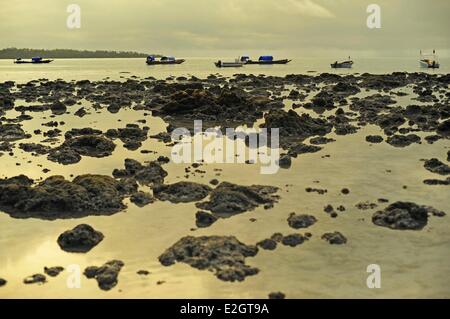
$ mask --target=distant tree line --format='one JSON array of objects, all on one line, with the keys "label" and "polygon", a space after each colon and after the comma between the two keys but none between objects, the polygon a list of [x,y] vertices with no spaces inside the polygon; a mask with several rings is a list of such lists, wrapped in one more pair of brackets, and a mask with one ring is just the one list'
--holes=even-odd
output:
[{"label": "distant tree line", "polygon": [[21,58],[28,59],[33,57],[40,56],[46,58],[135,58],[146,57],[148,54],[141,53],[129,51],[113,51],[99,50],[93,51],[83,50],[61,49],[57,49],[47,50],[43,49],[15,48],[6,48],[0,50],[0,59],[12,59]]}]

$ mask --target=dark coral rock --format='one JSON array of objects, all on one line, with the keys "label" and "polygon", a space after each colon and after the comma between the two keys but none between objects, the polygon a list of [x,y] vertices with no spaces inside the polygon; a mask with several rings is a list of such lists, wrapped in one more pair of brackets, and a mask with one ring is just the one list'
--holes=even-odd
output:
[{"label": "dark coral rock", "polygon": [[81,155],[93,157],[103,157],[110,156],[114,150],[116,146],[112,141],[104,137],[96,135],[83,135],[68,139],[59,147],[61,148],[67,148],[71,149],[75,151]]},{"label": "dark coral rock", "polygon": [[124,265],[123,261],[117,260],[107,261],[102,267],[90,266],[85,269],[84,274],[88,279],[94,278],[97,280],[99,288],[103,290],[109,290],[113,288],[117,285],[118,281],[118,276],[120,271]]},{"label": "dark coral rock", "polygon": [[161,165],[158,161],[154,161],[150,162],[146,165],[144,165],[135,160],[131,159],[125,159],[125,169],[114,169],[112,175],[117,178],[132,177],[136,179],[139,183],[143,185],[162,184],[164,180],[168,173],[163,169]]},{"label": "dark coral rock", "polygon": [[280,136],[285,137],[289,136],[298,137],[303,139],[317,135],[322,136],[331,132],[331,124],[324,120],[316,118],[313,118],[307,114],[298,115],[295,111],[291,110],[287,112],[276,109],[264,115],[265,123],[260,126],[265,127],[269,129],[274,128],[280,128]]},{"label": "dark coral rock", "polygon": [[85,128],[73,128],[68,131],[64,134],[66,140],[67,139],[68,139],[80,136],[87,135],[101,135],[104,133],[100,130],[88,127],[83,127]]},{"label": "dark coral rock", "polygon": [[331,244],[342,245],[340,244],[345,244],[347,243],[347,239],[342,233],[338,232],[335,232],[331,233],[325,233],[321,238],[327,241]]},{"label": "dark coral rock", "polygon": [[2,210],[15,218],[38,218],[52,220],[60,218],[78,218],[93,215],[110,215],[123,210],[126,206],[122,203],[123,197],[128,194],[123,193],[120,182],[108,176],[100,175],[80,175],[71,182],[66,180],[61,176],[53,176],[49,177],[35,186],[31,186],[33,181],[23,176],[14,177],[0,181],[0,206]]},{"label": "dark coral rock", "polygon": [[160,84],[165,87],[162,91],[172,92],[156,104],[160,104],[152,107],[153,113],[160,116],[168,116],[170,123],[178,127],[181,126],[187,127],[192,126],[193,119],[198,120],[202,120],[207,123],[230,123],[252,124],[263,115],[263,110],[283,106],[266,97],[255,96],[238,87],[218,86],[214,86],[210,88],[204,88],[201,82],[197,88],[185,88],[185,83],[176,83],[172,84]]},{"label": "dark coral rock", "polygon": [[285,297],[286,297],[284,293],[280,292],[273,292],[268,295],[269,300],[270,299],[285,299]]},{"label": "dark coral rock", "polygon": [[215,186],[219,184],[219,180],[215,179],[211,179],[213,180],[210,180],[210,184]]},{"label": "dark coral rock", "polygon": [[348,123],[335,123],[335,133],[338,135],[344,135],[353,134],[357,132],[358,131],[358,127],[356,126],[354,126]]},{"label": "dark coral rock", "polygon": [[293,142],[291,143],[286,143],[283,147],[288,149],[288,153],[290,157],[291,156],[295,158],[299,155],[307,153],[315,153],[323,149],[321,147],[313,145],[309,145],[299,142]]},{"label": "dark coral rock", "polygon": [[395,135],[388,137],[387,142],[391,145],[395,147],[405,147],[410,145],[414,143],[420,143],[421,139],[418,135],[414,134],[410,134],[408,135]]},{"label": "dark coral rock", "polygon": [[23,280],[24,284],[36,284],[34,283],[42,284],[46,282],[46,276],[42,274],[35,274],[28,277],[27,277]]},{"label": "dark coral rock", "polygon": [[124,143],[124,147],[131,150],[135,150],[141,147],[143,141],[147,140],[147,135],[149,128],[145,127],[141,129],[138,125],[134,124],[127,124],[125,128],[119,128],[118,130],[117,137]]},{"label": "dark coral rock", "polygon": [[384,140],[382,136],[378,135],[367,135],[369,136],[365,136],[367,137],[365,138],[367,142],[372,143],[380,143],[384,141],[382,140]]},{"label": "dark coral rock", "polygon": [[427,160],[425,161],[424,166],[430,172],[442,175],[449,175],[450,173],[450,167],[444,163],[435,158],[431,158],[433,159]]},{"label": "dark coral rock", "polygon": [[286,246],[295,247],[299,245],[304,243],[307,239],[308,241],[308,237],[304,236],[300,234],[289,234],[291,235],[284,236],[281,241],[282,244]]},{"label": "dark coral rock", "polygon": [[70,230],[66,231],[59,236],[57,241],[59,245],[64,251],[71,252],[84,253],[89,251],[99,243],[103,240],[104,236],[101,232],[97,231],[90,226],[86,224],[81,224]]},{"label": "dark coral rock", "polygon": [[277,241],[276,241],[273,239],[265,239],[257,243],[257,246],[260,247],[265,250],[275,250],[277,246]]},{"label": "dark coral rock", "polygon": [[7,142],[14,141],[31,137],[31,135],[25,133],[19,124],[2,124],[0,121],[0,141],[5,141]]},{"label": "dark coral rock", "polygon": [[162,265],[169,266],[177,262],[182,262],[201,270],[209,270],[213,272],[217,278],[226,281],[242,281],[248,276],[255,275],[260,271],[256,268],[245,264],[245,258],[255,256],[259,250],[256,246],[246,245],[239,241],[233,236],[208,236],[196,237],[188,236],[181,239],[171,247],[166,250],[159,258]]},{"label": "dark coral rock", "polygon": [[143,207],[149,204],[154,202],[155,200],[151,194],[146,192],[138,191],[140,192],[133,193],[130,197],[130,201],[139,207]]},{"label": "dark coral rock", "polygon": [[328,205],[324,207],[324,212],[328,213],[329,214],[333,212],[334,212],[334,207],[332,205],[328,204]]},{"label": "dark coral rock", "polygon": [[306,187],[308,188],[305,188],[305,191],[309,193],[310,193],[314,192],[320,194],[318,195],[323,195],[328,192],[327,191],[326,189],[319,189],[310,187]]},{"label": "dark coral rock", "polygon": [[54,267],[44,267],[44,272],[48,275],[52,277],[55,277],[58,276],[63,270],[64,272],[64,268],[60,266],[56,266]]},{"label": "dark coral rock", "polygon": [[204,199],[210,193],[211,189],[209,186],[191,182],[187,182],[184,181],[168,185],[164,184],[157,185],[153,189],[154,196],[158,199],[164,201],[169,201],[173,203],[184,203],[198,201]]},{"label": "dark coral rock", "polygon": [[372,218],[372,222],[376,225],[393,229],[402,230],[421,230],[427,225],[429,214],[436,216],[442,216],[446,214],[429,206],[424,206],[409,202],[395,202],[383,210],[373,214]]},{"label": "dark coral rock", "polygon": [[355,85],[349,84],[351,83],[342,82],[338,82],[337,84],[332,87],[332,90],[337,93],[341,95],[347,96],[356,94],[360,92],[361,91],[359,87]]},{"label": "dark coral rock", "polygon": [[82,160],[81,159],[81,155],[79,153],[72,149],[68,148],[55,148],[50,151],[48,156],[47,159],[51,161],[59,163],[63,165],[68,165],[77,163]]},{"label": "dark coral rock", "polygon": [[373,209],[379,206],[375,203],[372,203],[368,201],[364,201],[366,202],[360,202],[355,205],[355,207],[361,210],[368,210]]},{"label": "dark coral rock", "polygon": [[320,145],[327,144],[333,142],[337,141],[336,140],[332,138],[320,137],[314,137],[316,138],[311,138],[309,142],[314,145]]},{"label": "dark coral rock", "polygon": [[11,143],[4,141],[6,142],[1,142],[0,145],[0,151],[3,152],[12,152],[14,146],[15,145]]},{"label": "dark coral rock", "polygon": [[424,184],[429,185],[450,185],[450,177],[447,177],[447,178],[443,180],[437,179],[427,179],[423,181]]},{"label": "dark coral rock", "polygon": [[62,145],[49,151],[48,160],[56,162],[65,165],[73,164],[81,161],[81,156],[100,157],[98,158],[110,156],[114,150],[116,146],[111,140],[100,135],[101,131],[88,128],[83,129],[73,129],[65,134],[66,139]]},{"label": "dark coral rock", "polygon": [[59,101],[55,101],[50,107],[51,110],[53,114],[58,115],[64,114],[67,110],[67,107],[63,103]]},{"label": "dark coral rock", "polygon": [[450,119],[448,120],[447,120],[438,125],[436,132],[442,136],[448,138],[450,138]]},{"label": "dark coral rock", "polygon": [[282,155],[278,161],[278,164],[280,168],[286,169],[290,168],[292,163],[290,155]]},{"label": "dark coral rock", "polygon": [[316,224],[317,220],[314,216],[305,214],[297,215],[295,213],[291,213],[287,220],[290,227],[291,227],[295,229],[306,228],[312,226],[315,222]]},{"label": "dark coral rock", "polygon": [[31,143],[20,143],[19,146],[19,148],[26,152],[29,152],[41,155],[46,154],[50,151],[50,147],[41,144]]},{"label": "dark coral rock", "polygon": [[218,218],[212,214],[204,211],[198,211],[196,214],[196,223],[197,227],[202,228],[208,227],[210,226],[217,221]]},{"label": "dark coral rock", "polygon": [[221,182],[211,193],[209,201],[203,202],[196,205],[199,208],[211,211],[218,217],[226,218],[255,208],[260,205],[267,205],[272,206],[277,200],[279,196],[273,195],[278,191],[278,187],[257,185],[247,186],[243,186],[225,182]]},{"label": "dark coral rock", "polygon": [[74,114],[76,116],[80,117],[84,117],[87,113],[87,112],[84,107],[82,107],[78,109]]},{"label": "dark coral rock", "polygon": [[439,135],[428,135],[430,136],[426,136],[425,139],[426,140],[428,144],[432,144],[441,139],[443,138]]}]

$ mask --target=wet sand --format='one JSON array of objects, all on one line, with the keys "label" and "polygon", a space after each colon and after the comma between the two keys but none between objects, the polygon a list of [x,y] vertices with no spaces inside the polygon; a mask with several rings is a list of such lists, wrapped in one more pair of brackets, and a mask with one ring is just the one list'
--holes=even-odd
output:
[{"label": "wet sand", "polygon": [[[0,277],[8,281],[0,290],[1,297],[123,297],[148,298],[169,297],[206,297],[266,298],[271,291],[282,291],[289,298],[330,297],[446,297],[450,295],[448,276],[450,261],[447,253],[450,243],[448,214],[450,210],[448,185],[427,185],[423,181],[429,179],[445,180],[446,176],[431,172],[425,168],[422,160],[436,158],[447,166],[448,132],[443,123],[450,117],[448,77],[413,74],[406,78],[402,75],[370,76],[269,77],[265,78],[242,76],[226,79],[193,80],[185,79],[162,81],[136,79],[124,85],[110,82],[98,83],[51,82],[44,91],[2,84],[2,101],[13,100],[15,105],[3,104],[4,114],[1,123],[19,124],[24,133],[32,136],[11,141],[13,156],[6,150],[0,158],[2,179],[22,174],[36,181],[54,175],[62,175],[68,180],[85,173],[112,176],[113,170],[123,168],[125,158],[131,158],[140,162],[157,161],[160,156],[170,157],[171,147],[153,137],[140,141],[142,145],[133,151],[120,138],[110,139],[116,145],[110,156],[94,157],[82,154],[78,163],[64,165],[48,160],[46,154],[35,156],[19,148],[20,143],[40,143],[50,148],[59,147],[65,139],[64,134],[74,128],[94,128],[103,132],[102,137],[110,129],[120,129],[131,123],[149,127],[148,137],[166,131],[167,125],[189,124],[197,117],[212,125],[265,125],[268,114],[283,115],[296,103],[295,112],[323,120],[331,129],[323,134],[315,129],[304,131],[302,126],[281,136],[282,152],[292,155],[290,167],[272,175],[260,175],[259,164],[204,164],[198,168],[205,173],[195,173],[195,168],[185,177],[188,164],[160,164],[167,173],[164,184],[188,181],[208,185],[211,179],[247,186],[254,184],[278,187],[279,200],[268,210],[261,205],[228,218],[220,218],[209,227],[196,229],[196,204],[204,199],[179,204],[158,200],[141,208],[131,203],[127,194],[122,202],[128,207],[108,216],[92,216],[69,219],[44,220],[36,217],[21,219],[9,217],[7,208],[0,215]],[[255,256],[245,257],[245,264],[260,271],[237,282],[222,281],[206,270],[200,270],[181,262],[165,267],[158,258],[169,248],[185,236],[233,236],[246,245],[254,245],[276,233],[286,235],[310,232],[312,237],[294,248],[280,244],[273,251],[260,248]],[[89,266],[100,266],[113,259],[124,261],[116,286],[108,291],[100,290],[96,281],[82,276],[81,289],[68,289],[66,283],[69,274],[65,270],[55,278],[47,276],[46,284],[25,285],[22,279],[36,273],[44,273],[44,267],[80,265],[82,271]],[[446,212],[447,216],[429,216],[423,230],[398,230],[374,225],[371,215],[397,201],[408,201]],[[104,235],[104,239],[86,253],[69,253],[60,248],[57,242],[58,235],[80,224],[89,224]],[[218,119],[200,108],[189,114],[179,113],[183,105],[202,99],[194,91],[227,84],[240,90],[230,91],[225,100],[214,89],[204,103],[226,104]],[[16,123],[23,105],[54,105],[56,99],[66,105],[66,111],[55,114],[55,107],[43,111],[23,113],[33,116]],[[296,155],[296,143],[310,144],[309,139],[324,135],[337,141],[320,145],[321,151]],[[287,220],[292,212],[314,216],[318,221],[306,229],[292,229]],[[370,264],[380,264],[382,271],[382,289],[368,289],[366,267]],[[65,122],[57,127],[62,131],[55,144],[41,142],[46,137],[33,133],[37,128],[46,131],[54,128],[41,125],[50,121]],[[367,114],[366,110],[375,104],[374,99],[360,100],[378,93],[392,97],[394,104],[382,103],[379,114]],[[389,136],[416,134],[421,142],[397,147],[386,142]],[[408,105],[422,105],[435,111],[424,114],[425,120],[412,123],[410,113],[404,113]],[[323,233],[341,232],[348,241],[342,245],[331,245],[321,238]],[[326,98],[325,103],[314,103],[314,95],[325,92],[339,92]],[[234,94],[240,97],[239,104],[253,107],[235,112]],[[380,135],[384,141],[378,144],[365,141],[367,135]],[[376,203],[376,208],[364,210],[355,207],[360,202]],[[332,204],[338,217],[333,219],[323,208]],[[72,96],[79,104],[66,103],[74,88],[81,94]],[[82,117],[73,115],[82,105],[89,114]],[[308,187],[328,190],[324,195],[304,190]],[[385,123],[386,114],[405,119]],[[152,193],[152,185],[139,185],[140,190]],[[172,95],[185,91],[187,102]],[[438,140],[430,144],[424,137],[438,135]],[[149,276],[137,275],[138,270],[149,270]],[[350,84],[338,90],[333,90],[338,83]],[[292,93],[294,89],[305,95],[303,99]],[[166,103],[175,103],[175,108],[165,109]],[[351,191],[347,196],[341,192],[344,187]],[[346,208],[344,212],[336,211],[340,204]],[[155,98],[161,97],[166,101],[157,104]],[[389,203],[380,203],[379,199],[388,199]],[[157,153],[140,153],[143,149]],[[392,92],[405,92],[405,97]]]}]

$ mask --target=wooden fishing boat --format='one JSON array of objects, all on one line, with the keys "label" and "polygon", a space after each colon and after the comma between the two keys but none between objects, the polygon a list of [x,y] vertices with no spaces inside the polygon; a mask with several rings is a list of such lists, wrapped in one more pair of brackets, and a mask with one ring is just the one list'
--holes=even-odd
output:
[{"label": "wooden fishing boat", "polygon": [[274,60],[272,56],[260,56],[258,60],[259,61],[254,61],[247,57],[241,57],[241,60],[245,61],[245,64],[254,64],[263,65],[282,64],[286,64],[292,61],[288,59]]},{"label": "wooden fishing boat", "polygon": [[331,64],[331,68],[352,68],[352,67],[354,63],[351,59],[350,61],[350,56],[349,59],[347,61],[339,62],[337,61]]},{"label": "wooden fishing boat", "polygon": [[245,63],[242,62],[237,59],[233,62],[224,62],[220,60],[214,63],[216,66],[217,67],[221,68],[224,67],[242,67]]},{"label": "wooden fishing boat", "polygon": [[438,60],[438,55],[437,57],[436,53],[434,49],[432,54],[423,54],[421,50],[420,53],[420,58],[419,63],[422,68],[427,68],[436,69],[440,67],[440,64]]},{"label": "wooden fishing boat", "polygon": [[20,58],[18,58],[13,62],[16,64],[47,64],[52,62],[54,60],[48,59],[44,59],[40,57],[34,57],[29,60],[25,60]]},{"label": "wooden fishing boat", "polygon": [[146,63],[149,65],[168,65],[181,64],[185,62],[185,59],[176,59],[175,57],[169,56],[165,56],[161,57],[158,61],[154,56],[148,56],[146,60]]}]

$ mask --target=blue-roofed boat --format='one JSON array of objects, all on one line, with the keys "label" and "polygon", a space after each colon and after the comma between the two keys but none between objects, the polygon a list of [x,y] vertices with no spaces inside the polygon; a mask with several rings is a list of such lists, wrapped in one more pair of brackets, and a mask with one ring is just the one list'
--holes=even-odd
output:
[{"label": "blue-roofed boat", "polygon": [[175,57],[171,56],[164,56],[159,59],[158,59],[154,56],[148,56],[146,60],[146,63],[149,65],[166,65],[181,64],[186,61],[184,60],[186,59],[176,59]]},{"label": "blue-roofed boat", "polygon": [[48,59],[44,59],[41,57],[32,57],[31,59],[23,60],[25,59],[18,58],[13,62],[16,64],[46,64],[51,62],[54,60]]},{"label": "blue-roofed boat", "polygon": [[243,56],[242,58],[241,56],[241,61],[244,60],[243,62],[246,64],[256,64],[263,65],[282,64],[286,64],[292,61],[288,59],[274,60],[273,56],[260,56],[258,60],[258,61],[251,60],[249,57],[245,56]]}]

